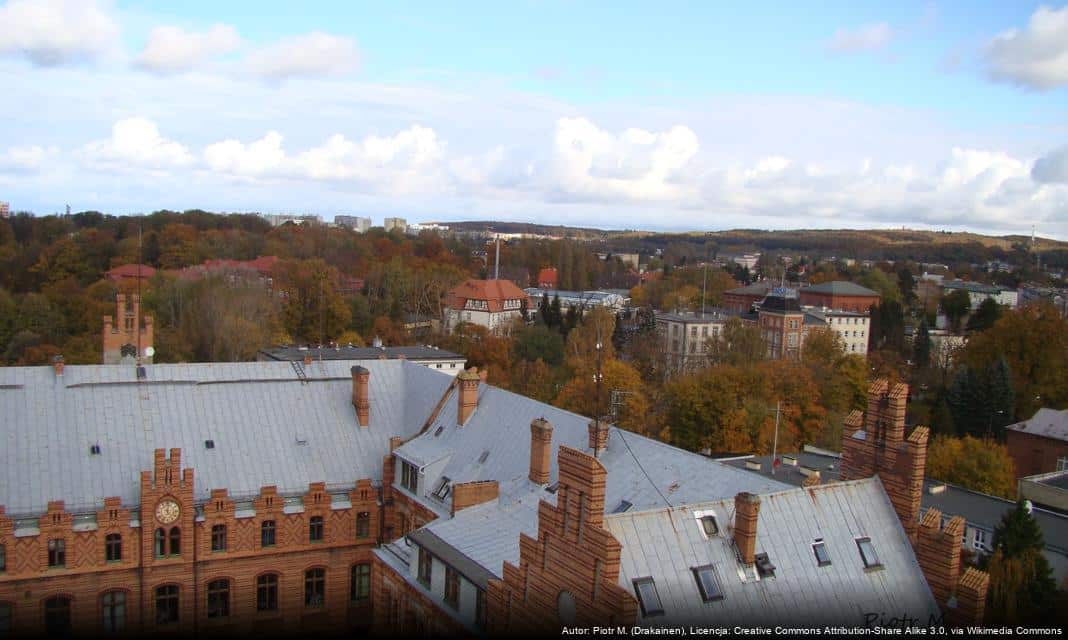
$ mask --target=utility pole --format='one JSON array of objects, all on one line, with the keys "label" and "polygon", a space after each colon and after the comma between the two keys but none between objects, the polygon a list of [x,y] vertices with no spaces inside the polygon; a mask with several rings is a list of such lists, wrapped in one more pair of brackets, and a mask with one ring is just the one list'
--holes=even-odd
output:
[{"label": "utility pole", "polygon": [[[143,224],[139,220],[138,235],[138,246],[139,252],[137,270],[137,302],[136,309],[141,310],[142,301],[141,298],[141,283],[143,256],[142,230]],[[142,313],[134,318],[134,330],[136,335],[137,346],[136,363],[139,367],[142,362],[142,356],[141,333],[140,329]],[[69,204],[68,206],[68,216],[69,214]]]},{"label": "utility pole", "polygon": [[775,428],[773,440],[772,465],[772,475],[775,475],[776,469],[778,465],[777,456],[777,444],[780,420],[781,406],[781,401],[777,401],[776,406],[776,415]]},{"label": "utility pole", "polygon": [[[600,428],[601,418],[601,397],[602,375],[602,349],[603,347],[600,327],[598,325],[597,334],[597,341],[595,346],[596,354],[596,368],[595,381],[596,385],[595,398],[595,414],[594,418],[597,428]],[[594,457],[598,458],[598,447],[594,447]]]},{"label": "utility pole", "polygon": [[706,287],[707,283],[707,258],[704,264],[703,275],[702,290],[702,294],[701,313],[702,321],[704,320],[705,312]]},{"label": "utility pole", "polygon": [[499,234],[496,234],[496,254],[495,267],[494,278],[495,280],[499,279],[500,250],[500,239]]}]

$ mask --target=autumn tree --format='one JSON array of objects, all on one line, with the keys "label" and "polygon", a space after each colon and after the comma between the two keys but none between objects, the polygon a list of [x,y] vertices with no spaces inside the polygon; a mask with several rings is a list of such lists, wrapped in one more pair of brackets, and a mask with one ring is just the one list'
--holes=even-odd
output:
[{"label": "autumn tree", "polygon": [[338,291],[338,271],[319,258],[304,260],[283,260],[278,262],[274,270],[274,286],[282,295],[283,324],[287,332],[295,338],[314,343],[331,341],[344,331],[351,319],[351,311]]},{"label": "autumn tree", "polygon": [[591,371],[595,369],[598,356],[603,362],[614,358],[615,354],[611,339],[616,321],[615,315],[603,307],[597,307],[585,315],[582,323],[567,334],[565,359],[569,368],[576,372]]},{"label": "autumn tree", "polygon": [[[646,433],[647,414],[649,410],[649,403],[645,393],[645,386],[636,370],[624,362],[611,358],[602,362],[601,371],[600,395],[598,395],[597,370],[585,369],[576,372],[562,387],[555,401],[556,405],[584,416],[595,417],[599,415],[611,421],[622,428],[639,433]],[[613,407],[611,403],[614,391],[617,397],[618,404]]]},{"label": "autumn tree", "polygon": [[913,339],[913,360],[917,368],[924,370],[930,366],[931,362],[931,340],[929,331],[925,318],[920,324]]},{"label": "autumn tree", "polygon": [[975,491],[1007,498],[1015,495],[1016,487],[1014,465],[1005,445],[966,435],[961,438],[949,436],[935,436],[928,449],[926,473],[928,477],[957,485]]},{"label": "autumn tree", "polygon": [[1002,314],[1002,310],[999,304],[992,298],[986,298],[980,304],[973,314],[968,318],[967,327],[967,331],[984,331],[990,328],[995,324]]},{"label": "autumn tree", "polygon": [[736,317],[731,317],[725,323],[718,337],[714,336],[709,338],[708,347],[708,358],[712,364],[724,364],[734,366],[750,366],[764,359],[767,354],[767,345],[758,326],[748,324]]}]

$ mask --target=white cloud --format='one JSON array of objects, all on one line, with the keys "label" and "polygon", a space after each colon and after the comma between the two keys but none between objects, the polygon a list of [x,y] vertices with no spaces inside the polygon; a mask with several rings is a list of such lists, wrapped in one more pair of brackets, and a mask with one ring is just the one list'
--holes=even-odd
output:
[{"label": "white cloud", "polygon": [[1031,172],[1032,179],[1041,183],[1063,183],[1068,184],[1068,145],[1059,148],[1036,160]]},{"label": "white cloud", "polygon": [[231,52],[240,45],[241,39],[237,32],[231,25],[215,24],[203,33],[185,31],[179,27],[169,26],[156,27],[149,34],[146,44],[136,60],[137,66],[153,72],[166,74],[187,71],[200,65],[211,58]]},{"label": "white cloud", "polygon": [[248,69],[255,74],[271,80],[283,80],[293,77],[331,75],[346,73],[357,68],[359,58],[355,43],[352,39],[335,36],[316,31],[308,34],[285,38],[251,53],[246,62]]},{"label": "white cloud", "polygon": [[995,36],[986,46],[985,60],[989,77],[996,81],[1015,84],[1030,88],[1043,90],[1068,85],[1068,6],[1055,10],[1041,5],[1032,15],[1026,28],[1022,30],[1011,29]]},{"label": "white cloud", "polygon": [[204,152],[204,157],[207,164],[213,171],[237,177],[252,178],[267,175],[276,171],[285,159],[285,153],[281,146],[283,137],[275,131],[270,131],[261,139],[247,145],[237,140],[231,139],[209,145]]},{"label": "white cloud", "polygon": [[82,160],[90,167],[103,170],[126,169],[144,170],[158,172],[189,166],[194,162],[194,158],[182,144],[162,137],[155,123],[145,118],[133,117],[118,121],[113,125],[111,138],[92,142],[84,146],[80,152]]},{"label": "white cloud", "polygon": [[10,0],[0,10],[0,53],[25,56],[35,64],[42,66],[55,66],[93,58],[113,47],[119,35],[119,27],[110,15],[94,0]]},{"label": "white cloud", "polygon": [[56,147],[46,147],[35,145],[24,147],[10,147],[4,153],[0,154],[0,171],[15,173],[35,172],[44,168],[47,160],[60,152]]},{"label": "white cloud", "polygon": [[843,53],[853,53],[883,49],[890,43],[894,36],[894,32],[888,24],[884,22],[867,24],[854,29],[838,28],[826,46],[832,51]]}]

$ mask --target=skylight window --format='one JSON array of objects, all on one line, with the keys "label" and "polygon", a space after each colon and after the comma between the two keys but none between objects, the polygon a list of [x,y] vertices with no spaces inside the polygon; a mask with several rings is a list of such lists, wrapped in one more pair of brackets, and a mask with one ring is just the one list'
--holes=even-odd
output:
[{"label": "skylight window", "polygon": [[443,476],[433,492],[433,496],[439,500],[444,500],[449,494],[451,490],[450,478]]},{"label": "skylight window", "polygon": [[434,433],[434,437],[436,437],[440,436],[443,431],[444,427],[443,425],[437,428]]},{"label": "skylight window", "polygon": [[485,463],[488,458],[490,454],[490,450],[484,450],[480,456],[477,463],[481,464]]},{"label": "skylight window", "polygon": [[215,445],[214,440],[205,440],[204,444],[206,449],[214,449]]},{"label": "skylight window", "polygon": [[554,482],[546,488],[546,491],[551,494],[555,494],[557,492],[558,488],[558,482]]},{"label": "skylight window", "polygon": [[699,592],[704,602],[710,602],[720,600],[725,597],[714,569],[713,565],[706,565],[692,568]]},{"label": "skylight window", "polygon": [[94,444],[90,446],[90,455],[97,455],[101,454],[101,449],[100,445],[96,444]]},{"label": "skylight window", "polygon": [[825,544],[822,538],[817,538],[813,544],[813,550],[819,567],[831,565],[831,561]]},{"label": "skylight window", "polygon": [[699,511],[694,514],[700,527],[702,533],[706,539],[719,535],[719,527],[717,519],[714,513],[710,511]]},{"label": "skylight window", "polygon": [[654,582],[653,578],[649,577],[634,579],[633,584],[640,605],[643,617],[648,617],[660,615],[664,613],[663,607]]},{"label": "skylight window", "polygon": [[611,513],[622,513],[627,511],[633,506],[632,503],[626,500],[622,500],[616,508]]},{"label": "skylight window", "polygon": [[856,543],[863,561],[866,569],[878,568],[882,566],[871,542],[869,537],[856,538]]}]

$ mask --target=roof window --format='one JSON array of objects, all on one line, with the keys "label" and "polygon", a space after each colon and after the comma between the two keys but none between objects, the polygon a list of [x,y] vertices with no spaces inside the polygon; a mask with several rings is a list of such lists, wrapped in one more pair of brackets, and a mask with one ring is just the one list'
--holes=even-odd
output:
[{"label": "roof window", "polygon": [[644,577],[633,580],[633,584],[641,609],[643,617],[648,617],[660,615],[664,613],[663,607],[654,582],[653,577]]},{"label": "roof window", "polygon": [[101,453],[101,448],[99,444],[94,444],[90,446],[90,455],[100,455]]},{"label": "roof window", "polygon": [[693,573],[701,596],[704,602],[710,602],[723,599],[725,597],[714,569],[713,565],[706,565],[692,568]]},{"label": "roof window", "polygon": [[871,542],[869,537],[856,538],[856,543],[863,561],[866,569],[872,569],[882,567],[882,566]]},{"label": "roof window", "polygon": [[444,500],[449,495],[451,488],[450,479],[444,475],[439,481],[433,492],[433,497],[439,500]]},{"label": "roof window", "polygon": [[215,445],[214,440],[210,439],[204,441],[204,445],[206,449],[214,449]]},{"label": "roof window", "polygon": [[774,577],[776,567],[771,562],[767,553],[759,553],[754,555],[754,559],[758,574],[761,579]]},{"label": "roof window", "polygon": [[695,512],[695,516],[701,528],[702,533],[706,539],[719,535],[719,529],[718,522],[714,513],[709,511],[701,512]]},{"label": "roof window", "polygon": [[817,560],[818,566],[822,567],[830,565],[831,561],[825,544],[822,538],[816,538],[813,544],[813,551]]},{"label": "roof window", "polygon": [[632,503],[626,500],[622,500],[619,504],[611,513],[622,513],[628,511],[633,505]]}]

